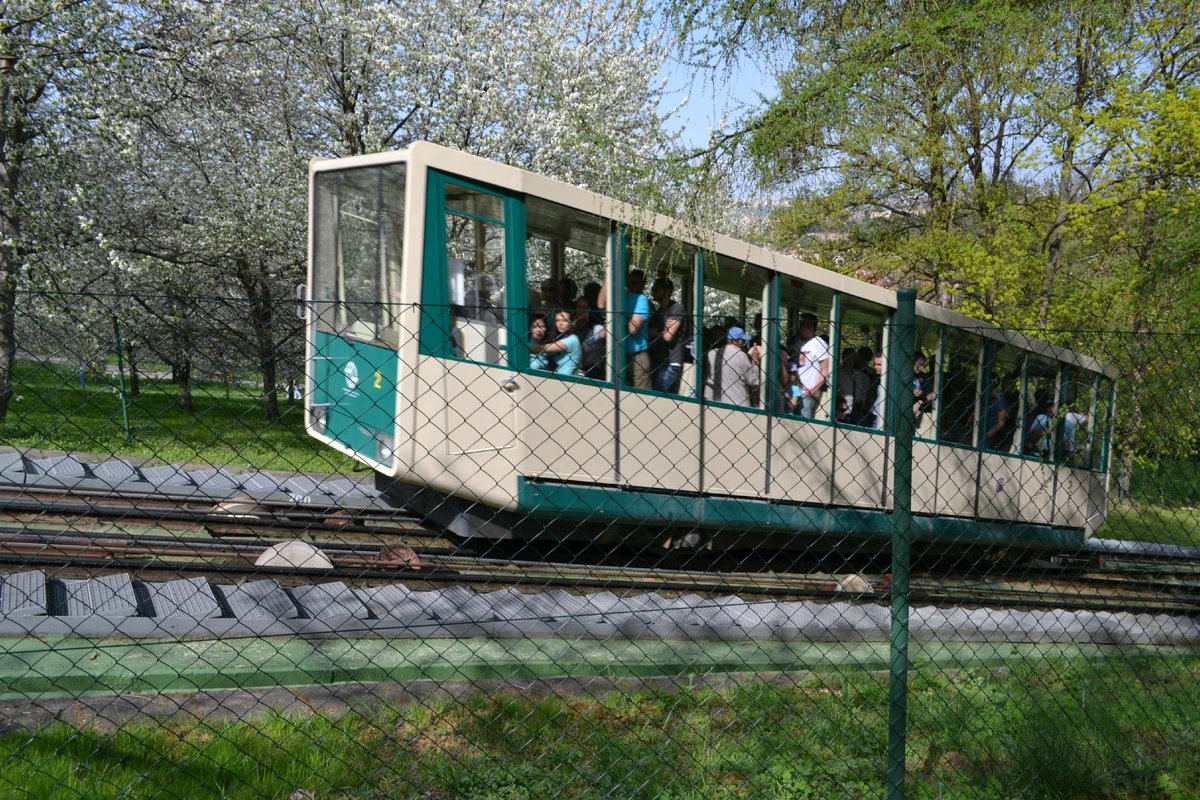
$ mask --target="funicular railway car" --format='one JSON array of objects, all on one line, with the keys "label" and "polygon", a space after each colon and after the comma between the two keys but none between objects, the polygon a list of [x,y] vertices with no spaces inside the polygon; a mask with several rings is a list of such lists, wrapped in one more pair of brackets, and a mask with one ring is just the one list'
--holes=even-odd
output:
[{"label": "funicular railway car", "polygon": [[[613,536],[696,537],[715,547],[806,546],[813,534],[886,535],[891,498],[889,414],[900,404],[912,404],[917,422],[913,469],[915,527],[918,538],[1051,548],[1079,544],[1103,522],[1115,372],[1086,356],[1002,330],[939,307],[917,303],[918,371],[912,387],[887,385],[895,293],[744,242],[712,234],[549,178],[424,142],[404,151],[314,162],[310,166],[309,317],[306,423],[309,434],[371,467],[386,494],[460,537],[590,539]],[[655,314],[645,286],[664,313]]]}]

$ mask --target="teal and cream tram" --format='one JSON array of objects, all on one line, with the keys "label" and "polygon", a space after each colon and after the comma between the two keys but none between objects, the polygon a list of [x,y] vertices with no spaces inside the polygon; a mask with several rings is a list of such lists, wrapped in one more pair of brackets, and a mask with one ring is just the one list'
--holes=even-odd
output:
[{"label": "teal and cream tram", "polygon": [[[912,404],[917,422],[913,467],[913,509],[919,538],[1052,548],[1082,543],[1105,519],[1107,459],[1116,374],[1087,356],[1001,330],[940,307],[917,303],[917,345],[924,358],[912,387],[887,385],[894,292],[532,173],[421,142],[405,151],[314,162],[310,166],[309,317],[306,423],[309,434],[372,468],[387,495],[461,537],[587,539],[700,531],[716,547],[802,545],[816,535],[871,536],[889,532],[891,435],[887,416],[901,404]],[[669,386],[658,379],[675,363],[679,375]]]}]

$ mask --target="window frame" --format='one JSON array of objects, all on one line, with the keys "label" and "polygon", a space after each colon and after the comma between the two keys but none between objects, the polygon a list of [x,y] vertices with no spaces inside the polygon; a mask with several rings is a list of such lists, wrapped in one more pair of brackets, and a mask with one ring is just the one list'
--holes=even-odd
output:
[{"label": "window frame", "polygon": [[[420,354],[513,371],[529,365],[527,348],[513,346],[514,341],[524,341],[526,309],[512,306],[512,297],[520,296],[525,272],[525,206],[522,196],[488,184],[432,168],[427,170],[424,229],[425,237],[422,264]],[[450,348],[450,338],[453,328],[449,290],[449,260],[445,221],[447,214],[499,226],[503,232],[505,303],[501,326],[505,331],[504,342],[497,346],[501,357],[497,363],[459,356]],[[504,219],[500,220],[448,207],[445,194],[448,184],[500,199]]]}]

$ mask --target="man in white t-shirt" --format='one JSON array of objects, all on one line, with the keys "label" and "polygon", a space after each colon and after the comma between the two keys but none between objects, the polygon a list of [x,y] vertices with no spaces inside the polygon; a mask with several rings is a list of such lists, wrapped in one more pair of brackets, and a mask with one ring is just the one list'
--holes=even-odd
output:
[{"label": "man in white t-shirt", "polygon": [[1068,410],[1063,419],[1063,436],[1065,455],[1066,459],[1082,460],[1083,447],[1086,442],[1087,418],[1079,409],[1078,405],[1073,402],[1068,405]]},{"label": "man in white t-shirt", "polygon": [[799,363],[800,369],[798,374],[801,396],[800,416],[810,419],[814,418],[821,394],[826,387],[830,369],[830,354],[828,344],[817,335],[817,317],[812,314],[802,314],[798,322],[798,348],[794,356]]}]

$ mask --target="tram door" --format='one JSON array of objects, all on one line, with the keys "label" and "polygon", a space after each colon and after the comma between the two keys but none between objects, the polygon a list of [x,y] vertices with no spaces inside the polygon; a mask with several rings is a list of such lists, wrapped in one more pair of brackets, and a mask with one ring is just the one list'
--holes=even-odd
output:
[{"label": "tram door", "polygon": [[436,430],[442,442],[430,446],[452,461],[456,478],[475,496],[485,496],[496,489],[496,475],[507,474],[513,465],[515,409],[511,355],[511,274],[522,266],[521,231],[523,227],[523,206],[520,199],[491,187],[431,170],[428,177],[422,295],[421,354],[437,357],[421,361],[414,400],[419,427]]},{"label": "tram door", "polygon": [[310,359],[307,372],[311,383],[307,391],[308,430],[386,468],[392,462],[398,355],[397,309],[387,301],[400,283],[405,182],[405,163],[316,173],[313,178],[312,231]]}]

